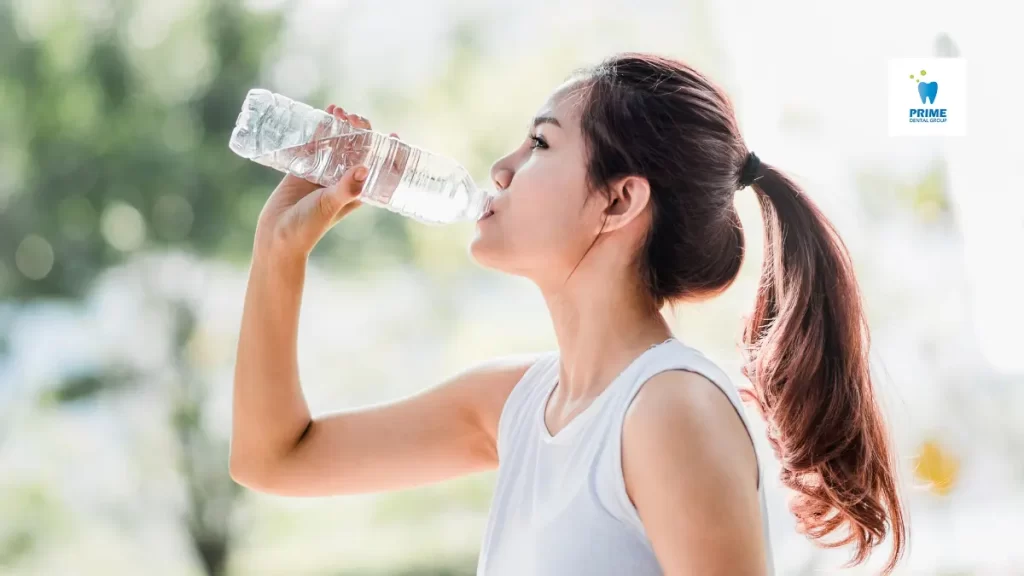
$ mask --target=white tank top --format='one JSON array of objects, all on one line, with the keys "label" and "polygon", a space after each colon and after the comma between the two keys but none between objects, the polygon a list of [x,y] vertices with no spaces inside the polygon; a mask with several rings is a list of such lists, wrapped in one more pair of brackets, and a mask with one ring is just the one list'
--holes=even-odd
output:
[{"label": "white tank top", "polygon": [[[747,426],[739,394],[724,372],[702,354],[673,338],[650,348],[632,361],[592,403],[552,437],[544,421],[544,408],[559,376],[559,352],[548,352],[532,365],[511,391],[500,416],[497,441],[499,461],[496,486],[480,553],[477,576],[656,575],[663,574],[636,510],[627,496],[621,464],[621,437],[626,410],[641,387],[649,378],[663,371],[680,369],[698,373],[717,385],[730,400]],[[774,574],[760,461],[758,461],[758,488],[769,576]]]}]

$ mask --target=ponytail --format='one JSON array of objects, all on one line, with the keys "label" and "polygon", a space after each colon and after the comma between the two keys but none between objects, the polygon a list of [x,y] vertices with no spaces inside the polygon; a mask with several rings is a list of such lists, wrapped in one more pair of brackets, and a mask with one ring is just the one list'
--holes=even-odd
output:
[{"label": "ponytail", "polygon": [[[745,390],[743,395],[759,409],[768,424],[769,440],[782,464],[781,483],[797,492],[789,507],[796,517],[798,530],[822,546],[832,548],[854,543],[856,551],[849,565],[864,563],[870,552],[890,531],[894,545],[884,572],[890,573],[905,551],[907,537],[892,452],[869,374],[869,337],[851,261],[837,231],[793,181],[770,165],[762,164],[752,185],[757,193],[765,221],[764,264],[754,310],[743,332],[747,356],[743,372],[753,383],[753,390]],[[822,540],[841,528],[838,539]]]}]

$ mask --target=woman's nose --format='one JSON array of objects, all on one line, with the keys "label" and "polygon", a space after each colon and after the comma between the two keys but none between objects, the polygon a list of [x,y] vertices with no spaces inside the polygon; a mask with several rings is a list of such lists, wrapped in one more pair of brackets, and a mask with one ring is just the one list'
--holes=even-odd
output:
[{"label": "woman's nose", "polygon": [[504,167],[499,164],[495,164],[491,169],[490,173],[494,185],[500,190],[504,190],[510,185],[513,173],[509,169]]}]

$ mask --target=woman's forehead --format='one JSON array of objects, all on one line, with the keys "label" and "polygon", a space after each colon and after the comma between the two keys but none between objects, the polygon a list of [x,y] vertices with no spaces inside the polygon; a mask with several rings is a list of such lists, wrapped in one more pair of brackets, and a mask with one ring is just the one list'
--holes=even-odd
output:
[{"label": "woman's forehead", "polygon": [[537,112],[537,117],[544,116],[557,118],[564,125],[577,123],[585,98],[586,91],[583,83],[577,79],[572,79],[565,82],[556,88]]}]

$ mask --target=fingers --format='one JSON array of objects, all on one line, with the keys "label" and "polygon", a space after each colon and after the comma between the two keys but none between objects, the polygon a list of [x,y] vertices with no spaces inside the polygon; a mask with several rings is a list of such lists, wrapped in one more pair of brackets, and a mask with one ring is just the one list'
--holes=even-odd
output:
[{"label": "fingers", "polygon": [[360,115],[352,113],[348,113],[341,107],[331,103],[326,110],[329,113],[340,119],[349,123],[358,129],[369,130],[373,130],[370,121],[364,117]]},{"label": "fingers", "polygon": [[354,127],[365,130],[372,130],[369,120],[359,115],[355,114],[348,114],[349,121]]}]

